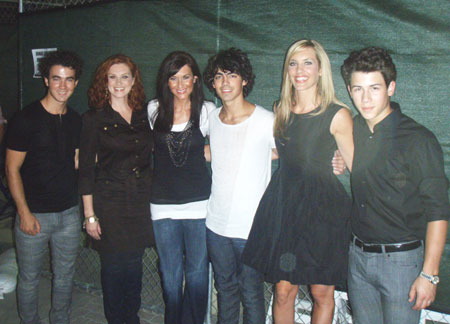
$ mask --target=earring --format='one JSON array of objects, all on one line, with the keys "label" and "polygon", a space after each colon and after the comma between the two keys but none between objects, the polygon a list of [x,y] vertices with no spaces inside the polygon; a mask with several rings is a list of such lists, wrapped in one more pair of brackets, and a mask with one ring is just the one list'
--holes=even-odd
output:
[{"label": "earring", "polygon": [[108,100],[109,96],[109,92],[107,88],[105,90],[105,100]]}]

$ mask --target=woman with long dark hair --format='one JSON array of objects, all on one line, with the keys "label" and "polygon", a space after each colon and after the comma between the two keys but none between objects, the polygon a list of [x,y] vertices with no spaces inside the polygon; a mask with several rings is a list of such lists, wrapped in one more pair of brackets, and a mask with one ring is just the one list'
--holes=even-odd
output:
[{"label": "woman with long dark hair", "polygon": [[333,85],[330,61],[322,46],[315,40],[301,40],[294,43],[287,52],[284,66],[282,87],[279,101],[275,108],[275,118],[274,131],[280,163],[259,205],[243,256],[244,262],[265,274],[266,280],[276,284],[273,312],[276,324],[294,323],[294,304],[299,285],[310,285],[313,301],[312,323],[332,323],[334,307],[334,286],[345,283],[349,234],[350,199],[342,185],[332,172],[329,162],[338,147],[347,166],[351,170],[353,154],[352,120],[350,110],[336,98]]},{"label": "woman with long dark hair", "polygon": [[146,112],[144,108],[145,96],[139,69],[129,57],[120,54],[109,57],[98,68],[88,92],[89,102],[92,109],[84,115],[80,141],[79,190],[83,200],[86,231],[92,239],[92,246],[99,252],[101,264],[101,278],[105,316],[109,324],[116,323],[139,323],[138,313],[141,303],[142,271],[142,259],[144,248],[153,243],[153,237],[149,206],[151,182],[150,162],[153,143]]},{"label": "woman with long dark hair", "polygon": [[[180,324],[203,323],[206,312],[208,293],[208,262],[206,246],[206,229],[205,224],[207,200],[210,194],[211,180],[205,159],[205,138],[208,128],[208,112],[215,109],[215,105],[204,101],[200,71],[194,58],[188,53],[177,51],[169,54],[161,63],[157,77],[157,98],[149,103],[148,110],[150,125],[153,129],[155,142],[154,155],[154,175],[151,200],[151,211],[160,267],[165,305],[165,324]],[[186,281],[183,292],[183,277]]]}]

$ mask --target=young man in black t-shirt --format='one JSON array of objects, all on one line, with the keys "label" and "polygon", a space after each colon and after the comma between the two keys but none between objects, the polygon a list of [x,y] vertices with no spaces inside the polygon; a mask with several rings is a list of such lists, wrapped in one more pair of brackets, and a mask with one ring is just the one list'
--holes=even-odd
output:
[{"label": "young man in black t-shirt", "polygon": [[9,126],[7,139],[6,172],[9,187],[17,207],[17,214],[15,226],[15,234],[19,271],[17,293],[19,315],[22,323],[40,323],[38,312],[38,287],[43,259],[49,242],[51,247],[53,272],[52,303],[50,314],[50,323],[69,323],[69,316],[73,283],[74,266],[78,251],[80,239],[80,227],[76,181],[77,177],[76,170],[81,120],[79,114],[66,105],[77,85],[81,72],[82,62],[76,54],[64,51],[56,51],[46,55],[40,63],[39,68],[47,89],[44,99],[32,103],[17,113]]},{"label": "young man in black t-shirt", "polygon": [[350,53],[341,68],[343,76],[354,104],[360,113],[354,120],[354,156],[351,183],[353,196],[352,229],[353,233],[349,259],[348,291],[355,322],[361,324],[383,323],[388,324],[410,324],[419,322],[421,310],[429,306],[434,301],[438,282],[439,265],[445,242],[450,210],[448,198],[448,181],[444,172],[442,149],[432,132],[402,113],[398,105],[390,102],[390,97],[394,94],[396,83],[396,68],[387,51],[381,48],[371,47]]}]

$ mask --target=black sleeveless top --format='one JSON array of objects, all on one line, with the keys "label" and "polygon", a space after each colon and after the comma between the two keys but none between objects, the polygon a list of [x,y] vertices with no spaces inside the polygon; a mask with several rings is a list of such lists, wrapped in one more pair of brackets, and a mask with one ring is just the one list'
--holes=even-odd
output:
[{"label": "black sleeveless top", "polygon": [[184,130],[180,132],[174,132],[162,133],[154,130],[154,173],[151,198],[151,203],[156,204],[182,204],[205,200],[209,198],[211,186],[211,177],[205,162],[204,151],[205,140],[199,128],[193,128],[189,123]]}]

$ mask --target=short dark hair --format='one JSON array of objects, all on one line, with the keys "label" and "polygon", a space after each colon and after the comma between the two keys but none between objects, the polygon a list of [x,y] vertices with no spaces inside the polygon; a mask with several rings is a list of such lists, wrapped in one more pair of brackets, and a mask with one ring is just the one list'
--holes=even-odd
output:
[{"label": "short dark hair", "polygon": [[223,71],[228,71],[240,75],[242,79],[247,82],[243,89],[243,94],[245,98],[251,91],[254,84],[255,76],[253,73],[251,64],[246,53],[237,48],[229,48],[229,49],[221,51],[209,59],[203,75],[205,84],[211,92],[215,92],[213,85],[214,76],[215,76],[219,69]]},{"label": "short dark hair", "polygon": [[79,56],[75,53],[70,51],[60,50],[49,52],[39,61],[39,71],[42,77],[48,79],[50,70],[53,66],[58,65],[71,68],[75,71],[75,79],[78,80],[81,75],[82,71],[83,62]]},{"label": "short dark hair", "polygon": [[390,82],[396,80],[396,76],[397,74],[395,65],[392,60],[386,49],[378,47],[369,47],[357,51],[353,51],[345,61],[341,67],[341,74],[347,86],[350,86],[352,73],[357,72],[374,72],[378,71],[382,74],[387,86],[389,86]]},{"label": "short dark hair", "polygon": [[204,100],[203,86],[201,80],[201,73],[197,63],[193,57],[189,53],[181,51],[176,51],[167,55],[161,64],[157,73],[156,86],[156,91],[158,103],[158,112],[154,122],[154,129],[161,132],[169,132],[173,125],[174,109],[173,104],[174,98],[168,84],[169,78],[176,74],[183,66],[187,65],[191,68],[193,75],[197,77],[197,81],[193,84],[193,90],[190,96],[191,108],[190,122],[194,128],[198,128],[202,106],[203,106]]}]

